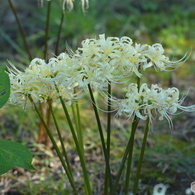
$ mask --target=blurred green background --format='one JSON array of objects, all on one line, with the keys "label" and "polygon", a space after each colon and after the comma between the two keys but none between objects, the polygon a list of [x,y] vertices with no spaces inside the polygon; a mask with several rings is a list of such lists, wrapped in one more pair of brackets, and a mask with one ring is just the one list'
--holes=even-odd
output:
[{"label": "blurred green background", "polygon": [[[111,36],[128,36],[132,38],[135,43],[148,44],[161,43],[165,49],[165,53],[173,60],[177,60],[183,57],[187,51],[190,53],[189,59],[173,73],[168,72],[158,73],[151,71],[147,72],[146,81],[152,83],[159,83],[166,86],[177,86],[184,94],[191,86],[187,102],[195,103],[194,93],[195,79],[195,0],[121,0],[89,0],[89,8],[83,14],[80,0],[75,0],[74,4],[74,8],[70,13],[67,9],[66,12],[59,47],[59,52],[64,52],[67,44],[74,50],[78,47],[83,39],[98,37],[99,34],[105,33],[106,37]],[[171,135],[167,123],[155,124],[154,130],[148,139],[148,147],[146,153],[142,177],[143,184],[142,189],[145,192],[151,192],[152,186],[160,182],[169,183],[171,187],[169,193],[183,194],[185,188],[190,187],[190,183],[195,180],[195,157],[194,153],[195,147],[194,143],[195,131],[195,115],[186,115],[181,114],[173,117],[174,129],[174,135]],[[43,1],[43,6],[40,6],[41,1],[33,0],[12,0],[25,33],[33,58],[38,57],[43,59],[46,14],[47,10],[47,1]],[[7,0],[2,0],[0,8],[0,64],[7,64],[7,59],[20,68],[27,66],[30,62],[25,50],[19,30],[16,22]],[[28,145],[36,141],[37,133],[37,119],[35,114],[29,107],[25,113],[21,108],[13,107],[3,109],[0,114],[1,120],[0,136],[3,138],[13,138]],[[52,0],[52,7],[49,31],[49,42],[48,58],[53,57],[62,10],[62,1]],[[122,149],[129,136],[125,125],[114,125],[120,132],[114,131],[112,140],[114,141],[112,154],[116,156],[115,162],[121,157]],[[86,141],[98,136],[95,131],[93,119],[88,109],[83,115],[83,126],[89,125],[86,129],[87,132]],[[36,188],[37,193],[47,191],[46,186],[35,185],[29,180],[27,187],[29,191],[20,193],[34,194],[32,193]],[[135,164],[137,163],[142,135],[141,130],[136,137],[135,160]],[[100,144],[99,140],[94,140],[93,146],[90,150],[99,148]],[[47,182],[54,182],[51,174]],[[71,142],[69,136],[67,141]],[[63,184],[59,183],[59,187]]]},{"label": "blurred green background", "polygon": [[[74,9],[70,12],[66,11],[65,21],[64,21],[60,47],[60,51],[64,51],[66,41],[75,49],[84,38],[99,36],[97,35],[104,33],[108,36],[116,36],[120,37],[125,35],[131,37],[135,42],[152,44],[158,42],[162,43],[164,47],[169,49],[168,53],[175,56],[177,55],[181,57],[187,51],[194,47],[195,34],[194,30],[195,22],[194,23],[195,15],[195,2],[192,0],[139,0],[135,1],[131,0],[122,0],[124,1],[111,0],[113,1],[105,0],[98,1],[94,0],[90,0],[90,6],[83,15],[80,0],[75,0]],[[18,15],[26,34],[28,42],[31,46],[34,57],[41,56],[44,39],[45,21],[46,19],[47,1],[44,1],[42,8],[39,1],[33,0],[18,0],[13,2],[17,11]],[[10,54],[13,59],[12,52],[20,54],[21,50],[23,50],[23,46],[21,42],[21,37],[18,31],[18,27],[9,6],[8,1],[2,1],[0,11],[1,37],[0,41],[1,47],[1,60],[5,60]],[[59,0],[52,0],[52,7],[50,28],[49,32],[50,42],[50,54],[52,53],[61,17],[62,2]],[[24,61],[25,56],[20,56]]]},{"label": "blurred green background", "polygon": [[[187,52],[191,53],[190,57],[183,67],[176,71],[176,75],[182,79],[186,77],[190,80],[195,71],[195,67],[193,64],[195,60],[194,47],[195,49],[195,11],[195,4],[194,0],[146,0],[125,0],[121,1],[115,0],[103,0],[99,1],[95,0],[90,0],[90,7],[83,14],[80,0],[75,0],[74,5],[74,9],[70,12],[66,11],[59,48],[59,52],[64,52],[67,42],[74,50],[79,46],[81,41],[86,38],[93,38],[104,33],[108,36],[128,36],[132,38],[134,42],[148,44],[161,43],[166,50],[166,54],[173,60],[178,60]],[[39,6],[41,1],[31,0],[18,0],[13,1],[27,39],[33,58],[38,57],[43,58],[46,14],[47,10],[47,1],[43,1],[43,6]],[[15,19],[7,1],[2,1],[0,11],[0,62],[5,64],[7,59],[12,60],[20,66],[21,64],[25,65],[29,64],[29,60],[24,49],[23,43]],[[58,29],[60,23],[62,4],[62,0],[52,0],[52,7],[49,32],[49,44],[48,59],[53,55],[57,37]],[[167,79],[166,74],[164,79]]]}]

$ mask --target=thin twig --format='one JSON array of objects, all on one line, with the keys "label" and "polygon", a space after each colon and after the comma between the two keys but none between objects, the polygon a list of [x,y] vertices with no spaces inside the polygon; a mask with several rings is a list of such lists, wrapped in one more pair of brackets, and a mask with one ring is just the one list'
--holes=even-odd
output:
[{"label": "thin twig", "polygon": [[29,57],[30,62],[32,60],[32,56],[27,42],[26,39],[26,37],[23,29],[21,25],[21,23],[17,15],[17,13],[15,9],[13,4],[12,4],[11,0],[8,0],[10,7],[11,8],[16,20],[17,24],[19,28],[20,33],[23,40],[24,46]]},{"label": "thin twig", "polygon": [[44,53],[44,59],[46,60],[47,59],[48,45],[49,30],[49,23],[50,19],[51,5],[51,1],[48,1],[47,12],[47,17],[45,31],[45,40],[44,44],[45,48]]},{"label": "thin twig", "polygon": [[58,32],[56,44],[55,49],[55,55],[58,55],[58,51],[59,47],[60,37],[62,29],[64,19],[65,15],[64,11],[62,10],[61,18],[60,23],[59,29]]}]

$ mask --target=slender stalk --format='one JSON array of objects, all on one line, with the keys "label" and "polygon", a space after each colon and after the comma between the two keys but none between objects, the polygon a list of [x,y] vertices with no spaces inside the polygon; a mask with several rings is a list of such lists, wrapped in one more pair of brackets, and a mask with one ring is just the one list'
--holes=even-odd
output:
[{"label": "slender stalk", "polygon": [[105,142],[103,132],[101,125],[101,124],[98,112],[96,105],[94,96],[93,95],[92,89],[91,88],[89,84],[88,87],[90,95],[92,102],[93,107],[96,119],[99,131],[101,141],[103,150],[104,156],[106,163],[106,165],[108,169],[108,175],[110,187],[110,192],[112,192],[113,188],[111,175],[110,170],[109,160],[108,153],[107,151]]},{"label": "slender stalk", "polygon": [[[92,195],[92,192],[90,184],[89,179],[87,172],[85,160],[83,155],[82,150],[79,143],[73,126],[67,109],[65,104],[61,96],[60,97],[60,101],[61,103],[65,114],[71,131],[76,147],[80,160],[82,169],[83,169],[84,179],[85,184],[87,188],[88,192],[89,195]],[[56,89],[59,93],[59,90],[57,88]]]},{"label": "slender stalk", "polygon": [[59,126],[56,119],[55,115],[53,111],[51,102],[49,99],[48,104],[50,108],[52,117],[57,131],[58,135],[61,145],[64,157],[65,157],[67,167],[72,178],[73,179],[71,168],[68,157],[64,144],[61,133],[59,127]]},{"label": "slender stalk", "polygon": [[[78,124],[75,110],[73,103],[71,106],[73,116],[74,124],[75,122],[76,131],[78,132]],[[77,135],[78,138],[78,133]]]},{"label": "slender stalk", "polygon": [[[46,123],[49,129],[51,125],[51,115],[52,103],[52,99],[50,103],[51,103],[51,106],[47,107],[49,106],[45,105],[46,109],[46,115],[45,113],[46,117]],[[50,147],[49,142],[49,138],[46,131],[45,130],[44,128],[45,143],[46,146],[49,150]]]},{"label": "slender stalk", "polygon": [[[111,126],[111,99],[110,101],[111,95],[111,85],[109,81],[108,86],[108,103],[107,112],[108,110],[107,117],[107,146],[108,160],[109,165],[110,163],[110,142]],[[106,166],[105,175],[105,183],[104,194],[107,195],[108,193],[109,176],[108,166]]]},{"label": "slender stalk", "polygon": [[[45,36],[44,47],[45,45],[44,52],[44,58],[46,62],[48,49],[48,44],[49,28],[50,13],[51,11],[51,1],[49,1],[47,7],[47,12],[46,23],[45,32]],[[48,112],[48,114],[46,110],[46,116],[47,114],[46,118],[47,116],[47,120],[48,122],[51,114]],[[48,146],[47,138],[46,134],[45,136],[45,144],[47,144]],[[45,129],[39,129],[39,131],[43,131]],[[43,109],[47,109],[44,107],[40,108]]]},{"label": "slender stalk", "polygon": [[47,17],[46,21],[45,34],[45,38],[44,47],[45,45],[44,54],[44,59],[46,60],[47,59],[48,45],[49,30],[49,23],[50,19],[51,5],[51,1],[48,1],[47,10]]},{"label": "slender stalk", "polygon": [[81,149],[82,149],[84,155],[83,139],[82,131],[81,128],[80,119],[80,115],[79,108],[77,102],[76,102],[75,106],[76,108],[76,112],[73,104],[71,106],[73,115],[74,121],[76,128],[77,137],[80,144]]},{"label": "slender stalk", "polygon": [[107,111],[108,109],[107,118],[107,146],[108,158],[110,155],[110,142],[111,128],[111,98],[110,100],[111,96],[111,85],[109,81],[108,88],[108,106]]},{"label": "slender stalk", "polygon": [[125,195],[128,195],[129,189],[130,175],[132,160],[133,149],[134,143],[134,137],[136,129],[136,127],[138,126],[134,125],[132,127],[133,129],[132,130],[133,134],[132,132],[132,137],[131,144],[128,156],[127,167],[126,171],[125,184],[124,191]]},{"label": "slender stalk", "polygon": [[[48,46],[48,42],[49,26],[50,15],[51,9],[51,1],[48,2],[47,11],[46,25],[45,30],[45,35],[44,48],[45,46],[44,51],[44,58],[46,61],[47,55]],[[41,124],[41,120],[40,123],[39,128],[39,132],[40,134],[38,135],[44,134],[43,131],[44,133],[43,125]],[[40,109],[44,110],[45,108],[43,104],[41,102],[40,104]],[[48,146],[47,138],[46,134],[44,137],[45,137],[45,144],[47,144]],[[42,137],[38,137],[39,140],[42,141]],[[51,114],[48,113],[49,119],[50,117],[49,115]]]},{"label": "slender stalk", "polygon": [[77,132],[79,142],[84,153],[83,137],[83,135],[81,127],[80,112],[79,106],[77,101],[76,103],[76,114],[77,118],[78,130],[78,134]]},{"label": "slender stalk", "polygon": [[141,171],[142,164],[145,150],[146,142],[149,130],[149,124],[150,120],[148,116],[145,128],[144,136],[142,144],[142,148],[141,149],[139,161],[137,170],[133,189],[133,194],[136,194],[139,180]]},{"label": "slender stalk", "polygon": [[[78,102],[76,100],[75,106],[76,104],[76,116],[77,130],[78,142],[79,140],[80,146],[84,157],[84,150],[83,135],[81,125],[80,115],[80,111]],[[87,193],[86,187],[87,189],[86,185],[86,183],[84,187],[85,187],[85,193],[86,191]],[[88,195],[86,193],[84,194]]]},{"label": "slender stalk", "polygon": [[[130,148],[129,154],[128,155],[128,159],[126,172],[125,183],[124,191],[125,195],[128,195],[129,190],[130,174],[131,170],[132,158],[133,148],[134,136],[137,126],[134,127],[134,125],[132,125],[132,131],[134,132],[133,135],[132,140],[132,144]],[[137,78],[138,92],[140,88],[140,77],[137,77]],[[140,72],[140,68],[139,66],[139,70]]]},{"label": "slender stalk", "polygon": [[55,55],[58,55],[58,51],[59,47],[60,37],[62,29],[64,19],[65,15],[64,11],[62,10],[61,18],[60,23],[59,30],[58,31],[57,40],[55,48]]},{"label": "slender stalk", "polygon": [[12,4],[11,0],[8,0],[10,7],[11,8],[15,18],[18,26],[19,28],[20,33],[23,40],[24,46],[28,55],[30,61],[32,60],[32,56],[29,48],[28,43],[27,43],[25,34],[19,19],[17,15],[17,13],[15,9],[13,4]]},{"label": "slender stalk", "polygon": [[71,176],[67,167],[64,161],[63,156],[62,156],[60,151],[52,134],[50,130],[47,126],[46,123],[40,113],[36,105],[30,95],[28,97],[32,104],[35,110],[44,126],[50,139],[57,154],[59,158],[66,173],[72,188],[74,192],[74,194],[78,195],[74,181],[72,178],[72,176]]},{"label": "slender stalk", "polygon": [[[141,81],[140,77],[137,76],[137,80],[138,90],[139,92],[140,86],[140,81]],[[140,67],[139,65],[138,70],[141,74],[141,66]]]},{"label": "slender stalk", "polygon": [[[46,131],[41,121],[39,121],[39,126],[38,139],[37,143],[44,143],[47,149],[50,149],[49,143],[49,139]],[[50,125],[50,109],[46,107],[46,104],[44,103],[39,102],[39,106],[40,112],[42,116],[46,122],[46,123],[49,129]]]},{"label": "slender stalk", "polygon": [[[38,138],[37,143],[40,144],[41,144],[44,136],[44,132],[45,130],[43,125],[40,119],[39,123]],[[45,116],[43,107],[43,103],[39,102],[39,109],[41,114],[45,121]]]},{"label": "slender stalk", "polygon": [[140,78],[138,76],[137,79],[138,90],[139,92],[140,86]]},{"label": "slender stalk", "polygon": [[135,115],[133,122],[132,123],[131,135],[130,137],[126,148],[125,151],[123,158],[121,162],[121,164],[118,172],[117,175],[115,182],[113,186],[113,194],[111,195],[114,195],[120,179],[122,172],[124,168],[125,163],[128,155],[129,155],[133,156],[132,155],[134,143],[134,138],[137,126],[139,122],[139,117],[138,119]]}]

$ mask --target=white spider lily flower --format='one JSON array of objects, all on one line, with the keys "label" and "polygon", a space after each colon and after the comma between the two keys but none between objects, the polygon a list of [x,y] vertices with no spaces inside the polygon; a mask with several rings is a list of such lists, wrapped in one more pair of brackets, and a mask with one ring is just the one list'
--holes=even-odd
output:
[{"label": "white spider lily flower", "polygon": [[118,82],[119,78],[123,77],[123,75],[120,75],[116,74],[117,71],[112,60],[113,60],[115,56],[115,52],[120,46],[119,42],[119,38],[115,37],[109,37],[105,39],[105,35],[104,34],[99,36],[99,39],[87,39],[83,41],[82,42],[82,48],[78,48],[75,55],[79,58],[81,69],[80,71],[84,76],[82,80],[83,82],[84,83],[80,82],[80,86],[85,88],[87,84],[89,84],[96,89],[104,89],[106,84],[109,82]]},{"label": "white spider lily flower", "polygon": [[118,100],[114,99],[116,100],[110,99],[115,102],[114,103],[114,104],[118,103],[118,110],[117,115],[133,118],[135,116],[143,120],[146,120],[149,116],[151,123],[154,118],[158,117],[159,120],[163,120],[165,117],[168,121],[170,129],[171,128],[173,128],[172,122],[170,117],[169,114],[175,114],[179,108],[181,111],[194,112],[195,110],[195,105],[189,106],[180,106],[183,101],[180,101],[179,96],[179,91],[177,88],[173,87],[174,88],[163,89],[157,85],[153,85],[149,89],[146,83],[142,84],[139,90],[137,84],[133,83],[128,86],[128,91],[126,94],[125,99]]},{"label": "white spider lily flower", "polygon": [[[151,64],[150,62],[149,64],[157,66],[160,70],[165,70],[165,65],[166,57],[163,55],[164,51],[164,50],[161,44],[156,43],[156,44],[153,45],[148,47],[149,48],[145,51],[144,55],[150,59],[151,60]],[[144,70],[146,67],[148,66],[144,67]]]},{"label": "white spider lily flower", "polygon": [[115,37],[107,37],[107,39],[105,39],[105,34],[101,34],[100,36],[99,34],[99,40],[98,40],[101,50],[100,50],[103,54],[108,55],[108,56],[112,54],[115,49],[118,48],[119,38]]},{"label": "white spider lily flower", "polygon": [[188,59],[189,55],[187,55],[187,52],[180,60],[176,61],[170,61],[169,58],[164,55],[164,50],[161,44],[157,43],[151,46],[147,46],[145,45],[142,49],[142,53],[148,60],[148,62],[147,63],[143,65],[143,69],[145,70],[145,69],[153,66],[157,71],[160,70],[160,71],[173,70],[177,68],[181,65]]},{"label": "white spider lily flower", "polygon": [[134,73],[135,74],[139,77],[141,77],[141,72],[140,74],[139,69],[140,63],[148,61],[139,53],[138,53],[132,45],[132,40],[129,38],[128,40],[127,37],[122,37],[120,40],[120,47],[116,50],[112,53],[114,53],[112,56],[112,62],[113,66],[120,70],[123,75],[126,76],[130,76]]},{"label": "white spider lily flower", "polygon": [[41,89],[41,85],[40,87],[38,83],[38,79],[35,80],[32,76],[28,75],[23,74],[25,73],[21,73],[19,74],[18,74],[13,77],[10,74],[11,91],[9,102],[13,104],[22,104],[27,101],[26,100],[28,95],[31,95],[33,99],[37,102],[39,98],[39,92]]}]

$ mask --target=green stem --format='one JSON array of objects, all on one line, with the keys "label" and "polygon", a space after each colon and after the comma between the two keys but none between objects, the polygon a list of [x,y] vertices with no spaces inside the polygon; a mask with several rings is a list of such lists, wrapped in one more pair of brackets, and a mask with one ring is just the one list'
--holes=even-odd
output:
[{"label": "green stem", "polygon": [[[118,172],[113,188],[114,188],[113,190],[113,194],[111,195],[114,195],[120,179],[122,172],[124,168],[125,163],[128,155],[132,156],[133,149],[134,143],[134,138],[137,126],[139,122],[139,118],[138,118],[135,116],[132,123],[131,135],[128,142],[123,158]],[[131,166],[130,164],[129,168]]]},{"label": "green stem", "polygon": [[111,96],[111,85],[109,81],[108,88],[108,106],[107,111],[108,109],[107,118],[107,146],[108,158],[110,155],[110,142],[111,128],[111,98],[110,100]]},{"label": "green stem", "polygon": [[[140,84],[141,80],[140,77],[137,76],[137,80],[138,90],[138,92],[140,88]],[[138,69],[139,73],[141,73],[141,66],[139,66]]]},{"label": "green stem", "polygon": [[138,90],[139,92],[140,86],[140,78],[138,76],[137,79]]},{"label": "green stem", "polygon": [[[107,117],[107,148],[108,160],[109,165],[110,163],[110,143],[111,127],[111,99],[110,101],[111,95],[111,85],[109,81],[108,86],[108,103],[107,112],[108,110]],[[108,193],[109,176],[109,174],[108,168],[106,165],[105,176],[105,183],[104,194],[107,195]]]},{"label": "green stem", "polygon": [[133,149],[134,143],[134,137],[137,126],[138,125],[133,125],[132,128],[132,133],[133,131],[132,135],[131,144],[128,156],[127,167],[126,171],[125,184],[124,191],[125,195],[128,195],[129,191],[129,189],[130,175],[132,160]]},{"label": "green stem", "polygon": [[78,131],[77,135],[78,133],[78,138],[81,145],[81,147],[84,153],[83,137],[83,135],[81,127],[80,112],[79,106],[77,101],[76,103],[76,112],[78,127]]},{"label": "green stem", "polygon": [[44,47],[45,45],[44,54],[44,58],[46,61],[47,57],[48,47],[48,43],[49,29],[50,14],[51,10],[51,1],[48,1],[47,12],[47,17],[45,31],[45,38]]},{"label": "green stem", "polygon": [[57,36],[57,40],[55,48],[55,55],[58,55],[58,51],[59,47],[60,37],[62,29],[64,18],[65,14],[63,10],[62,11],[60,23],[58,34]]},{"label": "green stem", "polygon": [[74,120],[76,128],[78,141],[79,141],[81,149],[82,149],[84,155],[84,153],[83,138],[81,126],[80,119],[80,115],[78,103],[76,101],[75,105],[76,109],[76,113],[75,110],[73,103],[71,106]]},{"label": "green stem", "polygon": [[[67,109],[65,104],[61,96],[59,97],[65,114],[71,131],[76,147],[80,160],[82,169],[83,169],[84,179],[84,181],[88,191],[88,195],[92,195],[91,187],[90,185],[89,178],[87,172],[85,160],[83,155],[82,150],[79,143],[73,126]],[[56,89],[59,93],[59,90],[57,88]]]},{"label": "green stem", "polygon": [[[84,157],[84,150],[83,135],[81,125],[80,115],[80,111],[78,102],[77,100],[75,104],[76,106],[76,117],[75,115],[77,126],[77,134],[78,140],[80,144],[81,150],[83,154]],[[84,188],[85,186],[85,192],[87,192],[87,188],[85,184]]]},{"label": "green stem", "polygon": [[65,157],[66,163],[70,174],[73,180],[73,178],[71,168],[68,157],[64,144],[61,133],[59,127],[59,126],[57,122],[56,118],[53,111],[51,101],[49,100],[48,102],[50,109],[53,120],[57,131],[58,135],[61,145],[64,157]]},{"label": "green stem", "polygon": [[[125,181],[124,194],[127,195],[128,195],[129,191],[130,176],[131,170],[132,158],[133,146],[133,144],[131,149],[132,151],[129,152],[127,165],[126,174]],[[137,80],[138,92],[140,88],[140,77],[137,77]],[[140,71],[140,66],[139,68],[139,73]],[[134,132],[136,129],[135,127],[135,129]]]},{"label": "green stem", "polygon": [[106,165],[108,169],[108,175],[110,187],[110,191],[111,193],[113,189],[112,184],[112,180],[110,170],[109,160],[108,153],[107,151],[105,142],[103,132],[101,125],[101,124],[98,112],[95,101],[95,98],[94,98],[92,90],[90,85],[88,83],[88,87],[92,103],[96,119],[99,131],[101,141],[103,150],[104,156],[106,163]]},{"label": "green stem", "polygon": [[145,150],[146,143],[149,130],[149,126],[150,120],[148,116],[145,128],[144,136],[143,140],[142,145],[140,156],[137,170],[133,189],[133,194],[136,194],[139,180],[141,171],[142,164]]},{"label": "green stem", "polygon": [[[78,134],[78,124],[76,114],[75,109],[73,104],[71,104],[72,113],[73,115],[73,119],[75,124],[76,130]],[[77,137],[78,137],[78,135],[77,133]]]},{"label": "green stem", "polygon": [[[51,106],[47,107],[46,108],[46,123],[49,129],[51,126],[51,115],[52,103],[52,99],[50,103],[51,103]],[[48,148],[49,148],[49,142],[48,137],[49,136],[45,135],[45,143]],[[46,133],[45,130],[44,132]]]},{"label": "green stem", "polygon": [[17,24],[19,28],[20,33],[23,40],[24,46],[25,47],[30,61],[32,60],[32,55],[31,55],[29,47],[27,43],[25,34],[20,22],[19,17],[18,19],[17,13],[11,1],[12,0],[8,0],[10,7],[11,8],[16,20]]},{"label": "green stem", "polygon": [[68,169],[67,168],[62,155],[60,151],[52,134],[49,128],[48,128],[46,123],[40,113],[36,105],[30,95],[28,97],[32,104],[35,110],[44,126],[50,139],[57,154],[59,158],[66,173],[70,183],[74,192],[74,194],[78,195],[75,185],[74,180],[73,180],[71,175],[70,174]]}]

